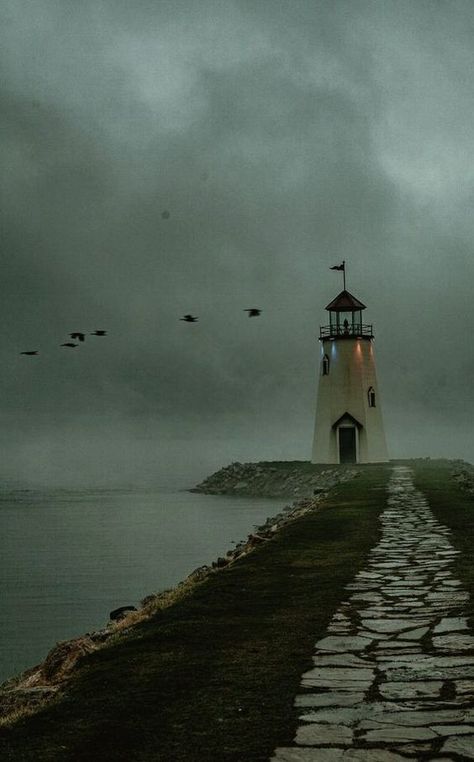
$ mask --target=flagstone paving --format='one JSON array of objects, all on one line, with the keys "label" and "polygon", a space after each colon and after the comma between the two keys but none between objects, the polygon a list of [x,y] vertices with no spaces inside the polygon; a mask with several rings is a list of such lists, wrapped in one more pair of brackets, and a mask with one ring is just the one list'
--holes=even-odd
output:
[{"label": "flagstone paving", "polygon": [[370,554],[367,567],[346,587],[348,594],[329,624],[326,635],[316,643],[313,668],[302,675],[302,691],[294,702],[300,713],[300,722],[293,746],[276,750],[272,759],[279,762],[395,762],[408,759],[437,760],[474,760],[474,637],[469,633],[465,609],[469,597],[450,570],[458,552],[450,543],[450,530],[436,520],[424,496],[414,489],[410,468],[394,467],[389,486],[387,506],[381,517],[383,537]]}]

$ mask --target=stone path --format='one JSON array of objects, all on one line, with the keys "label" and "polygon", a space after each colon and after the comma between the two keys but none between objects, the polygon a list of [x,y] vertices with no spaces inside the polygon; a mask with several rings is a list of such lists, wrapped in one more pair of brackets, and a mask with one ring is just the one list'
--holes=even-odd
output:
[{"label": "stone path", "polygon": [[302,676],[302,691],[295,702],[301,713],[294,746],[277,749],[271,759],[280,762],[347,762],[354,760],[369,762],[395,762],[408,759],[437,760],[474,760],[474,639],[468,631],[465,613],[468,596],[450,570],[457,553],[449,541],[450,530],[436,520],[423,495],[414,489],[410,468],[395,467],[389,485],[388,505],[381,517],[383,531],[381,540],[371,551],[367,567],[347,586],[348,596],[341,604],[328,627],[327,635],[317,642],[313,668]]}]

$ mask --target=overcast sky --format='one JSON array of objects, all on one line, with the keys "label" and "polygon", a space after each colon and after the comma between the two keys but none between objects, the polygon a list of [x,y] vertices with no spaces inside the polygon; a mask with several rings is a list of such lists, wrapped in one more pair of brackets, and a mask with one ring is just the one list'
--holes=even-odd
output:
[{"label": "overcast sky", "polygon": [[[317,337],[325,306],[341,289],[340,275],[328,267],[347,259],[349,289],[368,306],[364,318],[375,325],[377,365],[387,437],[391,456],[440,455],[473,459],[474,375],[473,309],[474,249],[474,2],[458,0],[328,0],[4,0],[1,24],[2,118],[1,419],[2,475],[45,482],[89,481],[149,483],[172,471],[189,480],[231,460],[310,459],[319,351]],[[109,330],[107,338],[89,336],[79,349],[60,348],[70,331]],[[261,318],[249,320],[242,309],[257,306],[263,310]],[[200,316],[196,325],[178,321],[187,312]],[[37,349],[38,357],[21,356],[18,352]]]}]

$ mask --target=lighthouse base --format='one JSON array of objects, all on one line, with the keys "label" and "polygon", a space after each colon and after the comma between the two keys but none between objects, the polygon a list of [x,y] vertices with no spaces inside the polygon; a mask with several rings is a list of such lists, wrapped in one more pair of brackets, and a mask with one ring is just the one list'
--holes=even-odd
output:
[{"label": "lighthouse base", "polygon": [[377,436],[377,429],[371,432],[370,441],[367,435],[367,429],[349,415],[345,415],[327,430],[319,429],[316,434],[313,448],[312,463],[319,464],[335,464],[380,463],[389,461],[388,455],[382,430],[382,436]]}]

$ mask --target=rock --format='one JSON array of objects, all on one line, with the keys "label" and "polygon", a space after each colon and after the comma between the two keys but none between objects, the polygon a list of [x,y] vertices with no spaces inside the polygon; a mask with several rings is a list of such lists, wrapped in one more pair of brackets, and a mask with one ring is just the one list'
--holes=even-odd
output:
[{"label": "rock", "polygon": [[36,685],[47,684],[49,685],[58,683],[67,678],[75,667],[78,661],[88,654],[96,650],[97,646],[91,638],[86,636],[71,640],[59,642],[49,653],[37,672],[25,681],[26,684],[17,687],[32,687]]},{"label": "rock", "polygon": [[202,566],[198,567],[189,574],[187,578],[188,581],[198,582],[208,577],[212,572],[212,568],[206,564]]},{"label": "rock", "polygon": [[271,538],[267,537],[266,537],[261,534],[252,534],[248,536],[248,542],[251,544],[260,544],[265,542],[269,540]]},{"label": "rock", "polygon": [[360,651],[368,647],[371,641],[367,639],[356,636],[344,636],[340,637],[336,636],[327,636],[316,642],[316,648],[322,651],[329,651],[347,653],[347,652]]},{"label": "rock", "polygon": [[466,736],[455,736],[447,740],[442,747],[441,751],[444,753],[452,753],[460,755],[461,758],[466,759],[474,759],[474,735]]},{"label": "rock", "polygon": [[132,605],[127,605],[118,608],[110,612],[109,617],[110,621],[119,621],[126,617],[131,611],[137,611],[136,607]]},{"label": "rock", "polygon": [[367,731],[363,739],[369,743],[381,742],[385,743],[431,740],[438,738],[437,734],[429,728],[417,727],[412,727],[382,726],[379,728]]},{"label": "rock", "polygon": [[222,568],[228,565],[229,563],[229,559],[223,557],[219,557],[216,561],[212,563],[213,568]]},{"label": "rock", "polygon": [[154,593],[146,596],[142,599],[140,603],[143,608],[144,608],[155,602],[157,597],[160,594]]},{"label": "rock", "polygon": [[308,469],[308,463],[289,463],[284,468],[282,463],[277,467],[270,463],[262,462],[260,463],[230,464],[205,479],[190,491],[212,494],[229,494],[242,493],[265,497],[275,497],[289,495],[309,495],[314,494],[321,498],[336,484],[358,475],[358,470],[346,471],[339,469],[328,469],[322,472],[316,467]]},{"label": "rock", "polygon": [[302,725],[298,728],[295,740],[296,744],[306,746],[320,746],[328,744],[347,744],[351,743],[353,734],[351,729],[342,725],[319,724]]},{"label": "rock", "polygon": [[112,636],[113,631],[107,629],[103,629],[98,631],[87,634],[93,642],[97,642],[99,643],[104,642]]}]

